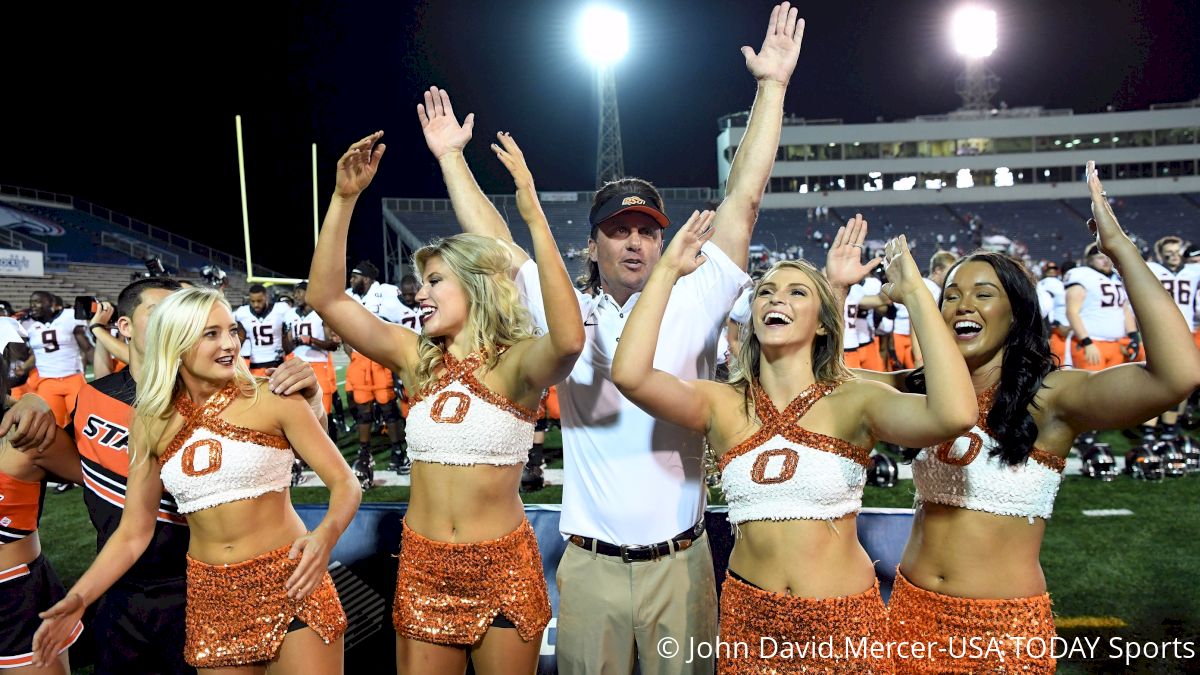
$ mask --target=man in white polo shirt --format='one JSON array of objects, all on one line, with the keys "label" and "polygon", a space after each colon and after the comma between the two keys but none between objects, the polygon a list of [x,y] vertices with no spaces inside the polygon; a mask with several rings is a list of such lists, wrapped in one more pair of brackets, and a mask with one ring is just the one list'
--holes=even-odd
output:
[{"label": "man in white polo shirt", "polygon": [[[712,673],[712,660],[661,653],[659,643],[668,638],[686,646],[690,640],[713,643],[716,633],[716,597],[711,553],[703,527],[705,499],[702,437],[648,416],[618,393],[608,373],[624,324],[662,250],[664,229],[668,224],[660,195],[648,181],[626,178],[607,184],[595,196],[589,216],[587,287],[578,297],[588,342],[571,375],[559,388],[564,444],[564,489],[560,528],[571,543],[558,567],[559,607],[556,648],[558,669],[565,674],[629,672],[637,661],[642,673]],[[775,8],[760,52],[743,46],[746,66],[759,82],[754,107],[731,169],[725,197],[717,211],[714,237],[703,249],[710,263],[675,285],[663,324],[656,366],[688,380],[714,376],[718,336],[729,309],[749,279],[745,272],[751,233],[779,143],[784,95],[798,56],[804,24],[786,2]],[[432,88],[418,110],[428,146],[440,163],[458,221],[465,231],[513,241],[507,225],[478,188],[462,154],[474,126],[471,114],[459,126],[446,92]],[[523,251],[513,245],[518,281],[537,323],[544,325],[545,312],[567,309],[542,307],[536,268]]]}]

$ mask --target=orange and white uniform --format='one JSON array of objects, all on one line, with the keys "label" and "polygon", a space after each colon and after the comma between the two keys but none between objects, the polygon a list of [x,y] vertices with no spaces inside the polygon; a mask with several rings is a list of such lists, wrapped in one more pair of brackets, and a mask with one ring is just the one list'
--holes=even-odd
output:
[{"label": "orange and white uniform", "polygon": [[67,423],[79,392],[86,382],[83,374],[82,355],[75,334],[76,328],[83,326],[84,322],[75,319],[74,315],[63,310],[47,322],[33,321],[27,330],[39,377],[35,392],[51,406],[59,426],[64,427]]},{"label": "orange and white uniform", "polygon": [[1092,366],[1087,362],[1084,347],[1080,345],[1078,336],[1072,336],[1070,347],[1074,367],[1087,370],[1099,370],[1126,362],[1125,356],[1122,352],[1122,340],[1126,338],[1125,306],[1129,302],[1122,279],[1117,274],[1107,275],[1087,266],[1070,269],[1064,279],[1064,285],[1067,290],[1074,286],[1082,286],[1086,293],[1080,312],[1080,316],[1091,340],[1101,353],[1101,362]]},{"label": "orange and white uniform", "polygon": [[[40,624],[38,613],[47,610],[66,596],[65,589],[48,560],[40,553],[32,561],[0,569],[0,669],[28,667],[33,665],[32,637]],[[44,501],[46,481],[26,481],[0,472],[0,545],[14,543],[36,533]],[[74,643],[83,631],[83,622],[77,622],[71,633],[67,647]]]},{"label": "orange and white uniform", "polygon": [[857,330],[858,307],[864,296],[864,288],[862,284],[856,284],[848,289],[843,309],[843,348],[845,365],[849,368],[858,368],[862,367],[860,360],[858,335]]},{"label": "orange and white uniform", "polygon": [[[396,399],[392,371],[385,366],[372,361],[355,350],[351,355],[351,362],[346,372],[347,390],[351,392],[356,404],[366,404],[373,401],[384,405]],[[379,318],[390,323],[399,324],[420,333],[419,314],[406,306],[400,301],[397,286],[374,282],[364,295],[358,295],[348,288],[347,293]]]},{"label": "orange and white uniform", "polygon": [[298,358],[308,363],[313,369],[322,389],[324,408],[327,414],[331,413],[333,396],[337,389],[336,375],[333,362],[329,352],[312,344],[303,344],[301,339],[306,337],[324,341],[327,337],[323,319],[316,312],[310,308],[303,312],[292,307],[284,317],[284,322],[291,335],[295,346],[288,358]]},{"label": "orange and white uniform", "polygon": [[[248,356],[250,371],[257,376],[266,376],[266,369],[277,367],[283,360],[283,338],[285,327],[284,317],[292,310],[286,303],[276,302],[265,316],[260,317],[254,313],[248,305],[241,306],[234,313],[234,318],[242,327],[246,334],[246,341],[250,346]],[[243,357],[248,354],[243,345]]]}]

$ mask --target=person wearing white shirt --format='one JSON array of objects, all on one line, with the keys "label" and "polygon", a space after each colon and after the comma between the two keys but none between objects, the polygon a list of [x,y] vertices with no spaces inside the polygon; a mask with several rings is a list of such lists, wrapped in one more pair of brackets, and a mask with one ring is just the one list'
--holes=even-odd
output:
[{"label": "person wearing white shirt", "polygon": [[[1196,312],[1196,294],[1200,289],[1200,264],[1184,262],[1183,240],[1179,236],[1169,235],[1158,240],[1154,246],[1156,261],[1148,262],[1149,266],[1172,297],[1190,327],[1194,324]],[[1163,413],[1161,420],[1160,429],[1168,433],[1176,433],[1179,414],[1183,412],[1186,400],[1174,409]],[[1200,341],[1200,334],[1194,334],[1195,339]]]},{"label": "person wearing white shirt", "polygon": [[[249,359],[248,365],[252,374],[258,376],[265,376],[268,369],[275,368],[281,364],[284,354],[291,351],[291,343],[290,336],[286,330],[284,318],[292,309],[284,302],[271,302],[270,292],[263,285],[255,284],[249,288],[249,303],[236,309],[233,315],[238,324],[240,336],[242,340],[242,356]],[[250,344],[248,352],[244,345]]]},{"label": "person wearing white shirt", "polygon": [[1060,364],[1067,364],[1066,339],[1069,334],[1069,324],[1066,314],[1066,289],[1061,278],[1058,265],[1052,261],[1043,266],[1043,278],[1038,281],[1037,287],[1040,293],[1044,292],[1050,297],[1051,307],[1048,318],[1051,326],[1050,342],[1052,351],[1058,358]]},{"label": "person wearing white shirt", "polygon": [[32,359],[37,368],[39,376],[36,393],[51,406],[60,427],[65,427],[74,408],[79,391],[86,382],[81,358],[88,362],[92,359],[92,347],[85,334],[85,322],[75,319],[73,313],[61,308],[55,310],[54,295],[44,291],[35,291],[30,298],[30,313],[32,321],[27,330],[33,355]]},{"label": "person wearing white shirt", "polygon": [[1139,338],[1123,280],[1114,270],[1112,260],[1093,243],[1085,249],[1084,266],[1071,269],[1063,280],[1067,291],[1066,312],[1073,334],[1071,349],[1073,367],[1096,371],[1132,360],[1139,353]]},{"label": "person wearing white shirt", "polygon": [[[938,250],[931,257],[928,269],[928,276],[924,278],[924,283],[933,295],[935,302],[940,303],[942,287],[946,274],[959,257],[948,251]],[[921,367],[924,360],[920,349],[919,336],[912,334],[911,339],[911,360],[914,367]],[[905,315],[907,322],[907,309]]]},{"label": "person wearing white shirt", "polygon": [[[354,468],[362,483],[368,486],[373,483],[374,460],[370,447],[371,430],[374,419],[374,405],[380,406],[382,417],[386,424],[390,447],[389,470],[406,475],[411,471],[411,462],[404,451],[401,424],[402,415],[398,406],[393,372],[387,367],[369,359],[347,342],[346,345],[352,360],[346,371],[347,389],[354,401],[360,447]],[[415,332],[420,332],[415,318],[407,322],[404,317],[414,317],[415,313],[402,303],[396,286],[378,282],[379,269],[368,260],[359,262],[351,271],[349,278],[350,286],[345,292],[377,317],[389,323],[401,325]]]},{"label": "person wearing white shirt", "polygon": [[[661,253],[667,218],[661,196],[647,180],[626,178],[608,183],[595,195],[590,213],[585,290],[577,297],[588,343],[569,377],[559,387],[565,459],[561,532],[570,542],[558,567],[559,608],[556,648],[558,671],[568,674],[621,672],[637,662],[644,673],[712,673],[712,658],[667,658],[655,649],[661,639],[712,641],[716,635],[716,595],[711,553],[703,528],[705,500],[702,436],[652,418],[619,393],[608,371],[626,320]],[[674,287],[668,309],[657,366],[685,379],[708,379],[714,375],[718,337],[729,309],[749,279],[745,273],[752,230],[779,143],[784,95],[799,54],[803,23],[787,2],[775,8],[761,50],[742,47],[747,66],[758,82],[756,101],[713,224],[716,233],[703,250],[709,263]],[[465,231],[512,241],[507,224],[478,187],[462,154],[475,122],[470,114],[460,126],[445,92],[430,90],[440,103],[421,121],[428,147],[439,161],[457,219]],[[547,313],[571,308],[542,306],[536,271],[525,253],[513,245],[518,281],[536,322],[544,326]]]}]

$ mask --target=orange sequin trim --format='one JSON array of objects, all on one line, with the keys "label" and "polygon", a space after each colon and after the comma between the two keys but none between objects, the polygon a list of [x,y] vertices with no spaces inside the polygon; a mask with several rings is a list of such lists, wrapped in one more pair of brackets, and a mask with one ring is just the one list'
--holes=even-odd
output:
[{"label": "orange sequin trim", "polygon": [[[222,462],[223,447],[217,439],[203,439],[184,447],[181,459],[181,471],[188,476],[197,477],[210,474],[220,469]],[[201,448],[207,448],[208,464],[202,471],[195,468],[195,452]]]},{"label": "orange sequin trim", "polygon": [[[454,391],[442,391],[430,409],[430,418],[435,422],[453,424],[461,423],[469,410],[471,399],[465,394]],[[458,402],[454,409],[454,413],[448,416],[444,416],[444,408],[452,399]]]},{"label": "orange sequin trim", "polygon": [[284,437],[238,426],[219,418],[218,415],[240,395],[240,390],[235,381],[230,381],[226,386],[212,396],[202,406],[197,406],[187,398],[186,392],[181,392],[176,398],[174,405],[177,411],[186,421],[158,459],[160,466],[164,464],[179,451],[195,429],[205,428],[227,439],[251,443],[283,450],[292,450],[290,443]]},{"label": "orange sequin trim", "polygon": [[337,640],[345,631],[347,620],[330,576],[327,571],[315,590],[302,600],[288,599],[285,584],[300,562],[300,558],[288,560],[291,544],[243,562],[223,565],[206,564],[187,556],[186,636],[184,656],[187,663],[198,668],[216,668],[265,662],[275,658],[294,618],[299,618],[327,644]]},{"label": "orange sequin trim", "polygon": [[392,623],[400,635],[425,642],[454,645],[473,645],[482,638],[497,615],[502,614],[515,625],[519,636],[526,641],[537,639],[552,616],[541,559],[534,531],[526,518],[516,530],[498,539],[478,543],[458,544],[434,541],[417,534],[404,521]]},{"label": "orange sequin trim", "polygon": [[[888,607],[889,639],[898,642],[935,644],[920,658],[895,659],[896,673],[903,675],[933,673],[945,674],[992,673],[1055,673],[1055,660],[1048,651],[1055,633],[1051,601],[1048,594],[1019,599],[977,599],[953,597],[920,588],[908,581],[898,569]],[[1048,645],[1045,654],[1041,654],[1040,644]],[[1031,637],[1040,639],[1030,644]]]},{"label": "orange sequin trim", "polygon": [[868,673],[885,675],[893,672],[892,660],[878,651],[862,650],[857,653],[847,648],[848,641],[856,650],[865,638],[865,645],[885,642],[888,628],[886,610],[880,594],[878,580],[866,591],[852,596],[818,599],[793,596],[767,591],[728,576],[723,583],[720,601],[720,626],[717,650],[717,674],[734,675],[769,673]]},{"label": "orange sequin trim", "polygon": [[[484,350],[476,350],[461,361],[448,352],[442,353],[444,373],[411,400],[412,405],[443,389],[451,382],[457,380],[469,389],[474,395],[511,414],[518,419],[532,423],[541,417],[541,410],[532,410],[488,389],[474,374],[484,363]],[[501,355],[507,348],[498,351]],[[463,410],[463,416],[467,411]]]},{"label": "orange sequin trim", "polygon": [[[989,434],[995,436],[987,424],[987,417],[995,401],[995,397],[999,386],[997,383],[977,395],[979,414],[977,426]],[[1065,459],[1035,447],[1030,452],[1028,457],[1048,468],[1061,473],[1065,470]],[[948,443],[951,447],[953,442]]]},{"label": "orange sequin trim", "polygon": [[778,434],[795,443],[817,450],[828,452],[845,458],[869,468],[870,464],[870,449],[865,449],[838,438],[810,431],[799,426],[798,420],[806,414],[816,402],[835,389],[837,385],[817,382],[803,391],[781,412],[776,409],[773,403],[761,388],[754,388],[754,401],[757,414],[762,423],[758,431],[723,454],[718,463],[718,468],[723,471],[732,460],[758,447]]}]

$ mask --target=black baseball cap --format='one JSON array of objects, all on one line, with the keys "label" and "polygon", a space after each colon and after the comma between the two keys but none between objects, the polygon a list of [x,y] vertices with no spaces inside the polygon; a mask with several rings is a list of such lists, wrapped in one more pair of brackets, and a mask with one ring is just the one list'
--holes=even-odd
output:
[{"label": "black baseball cap", "polygon": [[1183,254],[1183,257],[1187,258],[1200,256],[1200,244],[1193,244],[1189,245]]},{"label": "black baseball cap", "polygon": [[625,212],[640,212],[650,216],[663,228],[668,227],[670,223],[669,218],[657,206],[653,201],[638,193],[630,191],[616,193],[604,201],[593,206],[589,214],[589,223],[594,227],[611,218]]}]

